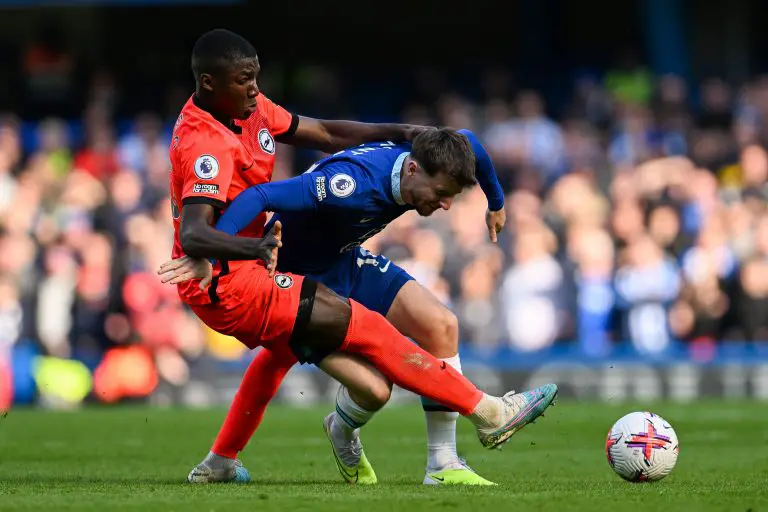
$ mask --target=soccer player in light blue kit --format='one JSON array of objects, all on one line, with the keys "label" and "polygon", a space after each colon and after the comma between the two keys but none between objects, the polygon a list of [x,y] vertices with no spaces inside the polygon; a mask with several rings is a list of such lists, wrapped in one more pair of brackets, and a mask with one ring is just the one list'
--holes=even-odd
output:
[{"label": "soccer player in light blue kit", "polygon": [[[276,212],[269,224],[281,221],[284,230],[278,264],[279,271],[303,274],[321,282],[342,296],[350,298],[383,315],[400,331],[438,358],[460,371],[461,367],[458,352],[458,321],[452,313],[403,269],[382,256],[375,255],[360,247],[366,240],[384,229],[386,225],[404,213],[415,209],[421,216],[428,216],[439,209],[449,209],[454,197],[464,189],[479,183],[488,201],[487,223],[492,241],[505,224],[504,197],[489,155],[471,131],[442,128],[423,132],[411,143],[396,144],[389,142],[368,144],[341,151],[317,162],[303,175],[288,180],[260,185],[244,190],[229,206],[215,227],[233,235],[245,228],[263,211]],[[343,386],[338,394],[336,410],[326,417],[324,425],[342,476],[352,483],[376,483],[376,476],[362,449],[357,432],[385,402],[363,406]],[[428,431],[428,458],[424,484],[493,485],[469,468],[457,455],[455,433],[457,413],[423,399]],[[211,472],[204,462],[197,468],[200,477],[210,478]],[[279,372],[273,360],[270,365],[263,364],[259,372]],[[265,382],[278,382],[282,379],[267,376]],[[186,269],[177,267],[175,275],[183,274]],[[296,360],[292,359],[286,362],[289,368]]]}]

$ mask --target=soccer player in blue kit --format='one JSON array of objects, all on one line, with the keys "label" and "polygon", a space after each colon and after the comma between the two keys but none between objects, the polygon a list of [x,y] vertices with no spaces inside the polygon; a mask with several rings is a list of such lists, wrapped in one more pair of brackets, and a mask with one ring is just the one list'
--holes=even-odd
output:
[{"label": "soccer player in blue kit", "polygon": [[[311,276],[344,297],[348,297],[385,316],[400,331],[443,362],[461,371],[458,349],[458,322],[454,314],[399,266],[362,248],[361,244],[385,228],[387,224],[412,209],[427,217],[439,209],[449,209],[455,195],[479,182],[488,202],[487,224],[492,241],[505,224],[504,196],[489,155],[471,131],[444,128],[424,131],[410,143],[373,143],[346,149],[317,162],[305,173],[292,179],[260,185],[244,190],[230,205],[215,227],[233,236],[245,228],[264,211],[276,212],[269,224],[280,222],[283,228],[278,270]],[[342,385],[337,396],[336,410],[327,416],[323,425],[333,448],[340,474],[349,482],[367,484],[378,481],[359,440],[359,431],[386,402],[390,395],[359,398]],[[291,353],[281,356],[261,351],[250,366],[240,387],[261,386],[263,396],[245,413],[233,406],[218,438],[209,456],[228,459],[237,464],[236,456],[251,437],[288,369],[297,361]],[[423,399],[428,435],[428,458],[424,484],[494,485],[476,473],[457,455],[455,434],[457,413]],[[203,287],[210,281],[209,262],[184,258],[161,266],[165,282],[176,283],[199,276]],[[210,461],[203,461],[190,474],[190,481],[217,481],[233,479],[234,471],[212,471]],[[237,424],[243,434],[219,439]],[[290,276],[280,275],[275,277],[289,284]],[[461,169],[475,169],[471,175]],[[244,468],[238,468],[243,480]]]}]

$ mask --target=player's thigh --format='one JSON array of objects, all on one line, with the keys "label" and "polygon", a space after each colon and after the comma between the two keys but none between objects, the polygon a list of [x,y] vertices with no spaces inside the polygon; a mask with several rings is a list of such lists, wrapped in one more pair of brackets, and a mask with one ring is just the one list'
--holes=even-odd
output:
[{"label": "player's thigh", "polygon": [[210,327],[220,333],[234,337],[250,348],[285,343],[290,339],[297,318],[308,317],[309,312],[303,297],[307,292],[303,277],[292,274],[277,274],[273,277],[269,277],[267,270],[262,266],[254,264],[240,269],[221,279],[217,287],[217,302],[203,306],[192,306],[195,313]]},{"label": "player's thigh", "polygon": [[371,364],[362,358],[349,354],[335,352],[325,357],[318,365],[322,370],[348,388],[352,397],[360,406],[369,411],[378,410],[387,403],[391,395],[392,383]]},{"label": "player's thigh", "polygon": [[353,283],[351,287],[349,297],[360,303],[371,310],[386,317],[401,288],[413,279],[406,271],[383,256],[374,254],[362,248],[357,248],[356,257],[349,263],[350,271],[353,276]]},{"label": "player's thigh", "polygon": [[321,361],[326,357],[340,349],[346,337],[351,317],[351,308],[348,298],[342,297],[324,285],[310,278],[304,278],[298,312],[294,326],[288,343],[297,359],[303,364],[314,364],[319,366]]},{"label": "player's thigh", "polygon": [[455,356],[458,350],[458,322],[455,315],[447,308],[428,290],[414,280],[410,280],[400,288],[386,316],[387,320],[403,334],[411,338],[423,348],[436,357],[442,358]]}]

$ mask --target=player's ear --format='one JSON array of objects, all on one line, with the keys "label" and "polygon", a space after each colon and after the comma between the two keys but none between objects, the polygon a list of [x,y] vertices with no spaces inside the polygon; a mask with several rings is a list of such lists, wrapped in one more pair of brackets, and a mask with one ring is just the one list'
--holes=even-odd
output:
[{"label": "player's ear", "polygon": [[406,172],[407,176],[411,177],[415,176],[416,173],[418,169],[418,165],[414,160],[410,160],[407,165]]},{"label": "player's ear", "polygon": [[207,73],[202,73],[200,76],[200,85],[202,89],[212,93],[213,90],[214,80],[211,74]]}]

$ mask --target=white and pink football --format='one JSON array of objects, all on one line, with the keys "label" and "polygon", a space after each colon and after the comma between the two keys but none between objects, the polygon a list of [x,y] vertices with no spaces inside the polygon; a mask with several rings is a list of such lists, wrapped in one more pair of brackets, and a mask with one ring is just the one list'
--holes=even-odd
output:
[{"label": "white and pink football", "polygon": [[671,425],[658,415],[648,412],[633,412],[619,419],[609,431],[606,441],[606,454],[610,465],[617,474],[627,481],[636,482],[658,481],[667,476],[675,466],[678,458],[679,450],[678,437]]}]

